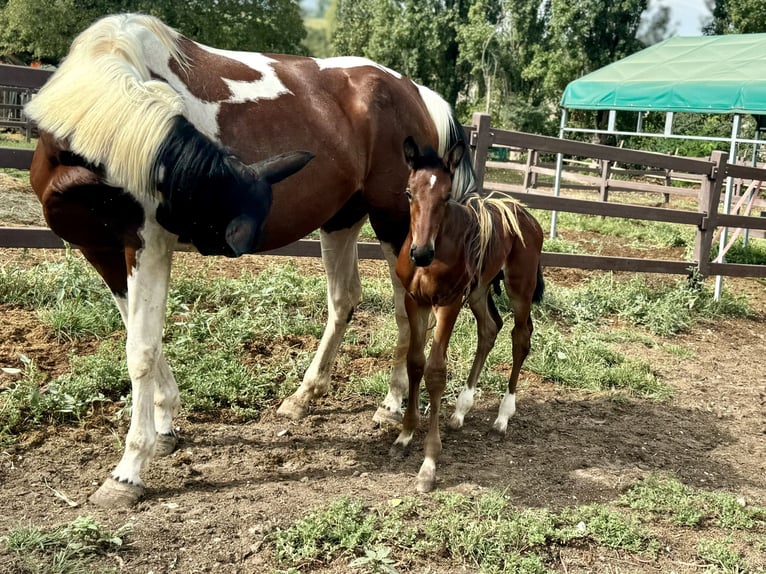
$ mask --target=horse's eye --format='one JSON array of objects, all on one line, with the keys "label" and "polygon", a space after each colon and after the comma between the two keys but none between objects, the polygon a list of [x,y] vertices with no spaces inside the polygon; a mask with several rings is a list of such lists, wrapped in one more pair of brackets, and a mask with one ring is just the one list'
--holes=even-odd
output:
[{"label": "horse's eye", "polygon": [[411,200],[412,200],[412,194],[409,187],[408,186],[405,190],[405,194],[408,199]]}]

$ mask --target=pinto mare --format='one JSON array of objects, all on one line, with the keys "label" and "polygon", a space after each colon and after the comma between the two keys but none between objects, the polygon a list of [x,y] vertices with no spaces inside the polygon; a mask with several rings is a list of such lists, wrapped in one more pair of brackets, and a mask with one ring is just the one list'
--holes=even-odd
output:
[{"label": "pinto mare", "polygon": [[[179,406],[177,385],[160,349],[172,253],[177,241],[190,242],[202,253],[230,255],[270,250],[288,244],[319,228],[328,285],[328,321],[316,354],[298,390],[281,404],[279,413],[296,418],[306,415],[310,402],[328,391],[332,366],[343,335],[361,295],[356,246],[359,231],[367,216],[383,247],[394,280],[396,256],[409,228],[409,210],[404,191],[408,171],[401,159],[401,143],[408,133],[443,151],[464,135],[448,104],[435,93],[371,61],[359,58],[318,59],[220,50],[197,44],[150,16],[125,14],[100,19],[76,38],[65,61],[27,107],[26,114],[37,123],[41,134],[30,171],[31,182],[43,205],[46,220],[55,233],[79,247],[110,288],[127,328],[127,357],[134,406],[123,457],[91,500],[108,506],[132,504],[144,493],[140,470],[152,455],[171,451],[175,444],[172,420]],[[375,419],[399,419],[406,382],[405,358],[409,337],[401,283],[393,280],[399,334],[389,392]],[[309,165],[273,187],[273,202],[265,220],[267,200],[259,203],[261,211],[237,206],[253,202],[234,182],[238,177],[255,178],[267,185],[297,169],[310,156],[290,151],[303,149],[316,155]],[[473,170],[467,154],[457,171],[455,194],[473,188]],[[251,170],[245,165],[275,157]],[[200,162],[200,154],[217,160]]]},{"label": "pinto mare", "polygon": [[[411,213],[410,232],[399,254],[396,271],[407,292],[405,303],[411,331],[407,362],[409,378],[409,396],[402,429],[392,448],[392,454],[399,455],[408,450],[419,419],[418,402],[420,379],[424,378],[430,401],[429,427],[425,442],[425,458],[417,478],[417,489],[422,492],[432,491],[436,478],[436,463],[441,451],[439,424],[440,401],[446,385],[446,355],[450,337],[461,307],[467,301],[476,319],[478,335],[477,349],[465,388],[460,394],[448,427],[461,429],[465,415],[472,406],[474,391],[480,372],[502,326],[502,320],[492,300],[492,286],[502,279],[513,310],[512,352],[513,362],[507,392],[501,402],[498,415],[491,429],[491,436],[502,438],[506,432],[508,420],[515,412],[515,392],[520,370],[529,351],[532,332],[531,304],[542,299],[544,285],[540,263],[543,238],[541,226],[521,205],[509,198],[484,198],[472,193],[460,202],[451,199],[450,192],[453,176],[465,154],[465,143],[457,142],[442,158],[431,148],[420,150],[413,138],[409,137],[404,141],[404,156],[410,170],[407,190]],[[432,309],[436,319],[431,349],[427,362],[424,353],[429,317]]]}]

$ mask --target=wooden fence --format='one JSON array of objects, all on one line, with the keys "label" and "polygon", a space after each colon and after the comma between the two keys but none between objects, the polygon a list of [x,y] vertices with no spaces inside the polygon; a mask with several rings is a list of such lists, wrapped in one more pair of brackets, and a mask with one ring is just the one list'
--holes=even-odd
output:
[{"label": "wooden fence", "polygon": [[[532,208],[566,212],[684,224],[695,227],[694,262],[544,252],[542,261],[545,266],[659,273],[688,274],[696,269],[702,276],[715,275],[766,277],[766,266],[710,262],[710,257],[716,228],[725,227],[766,230],[766,218],[720,213],[722,185],[727,177],[757,182],[766,181],[766,170],[728,164],[726,153],[715,152],[710,159],[693,159],[586,143],[492,128],[490,117],[484,114],[475,114],[471,125],[465,127],[470,139],[478,180],[485,191],[500,191],[516,197]],[[530,160],[521,185],[494,182],[485,177],[488,167],[513,169],[507,162],[490,162],[487,157],[494,145],[519,151],[529,159],[544,154],[561,154],[565,158],[588,159],[609,167],[601,174],[598,201],[552,195],[544,192],[536,179],[537,174],[550,174]],[[609,189],[624,189],[647,191],[644,187],[610,183],[609,171],[616,163],[626,166],[645,166],[656,173],[680,174],[699,182],[699,189],[692,194],[697,197],[697,210],[686,210],[609,202]],[[0,228],[0,247],[60,248],[64,243],[46,228]],[[14,85],[34,90],[43,84],[50,72],[0,65],[0,85]],[[302,240],[265,254],[296,256],[321,256],[317,240]],[[32,150],[0,148],[0,167],[29,168]],[[359,243],[359,257],[382,259],[382,253],[377,243]],[[663,194],[676,189],[667,186],[660,189]]]}]

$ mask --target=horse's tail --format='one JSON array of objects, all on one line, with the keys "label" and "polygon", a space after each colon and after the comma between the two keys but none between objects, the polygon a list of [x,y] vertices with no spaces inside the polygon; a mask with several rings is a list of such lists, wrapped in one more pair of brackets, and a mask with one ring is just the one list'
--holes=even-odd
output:
[{"label": "horse's tail", "polygon": [[537,281],[535,289],[533,295],[532,300],[534,303],[538,303],[542,301],[544,293],[545,288],[545,284],[542,271],[542,265],[538,262],[537,275]]},{"label": "horse's tail", "polygon": [[[439,137],[438,152],[441,157],[454,145],[459,142],[465,143],[467,152],[469,147],[463,128],[450,105],[440,95],[426,87],[418,85],[420,95],[436,127]],[[459,165],[453,177],[452,188],[452,195],[453,199],[460,201],[468,194],[476,191],[476,177],[472,162],[470,153],[464,153]]]},{"label": "horse's tail", "polygon": [[153,80],[147,67],[144,47],[148,42],[156,49],[168,51],[165,61],[171,58],[184,62],[177,49],[178,34],[155,18],[142,15],[124,14],[104,18],[91,25],[75,39],[65,60],[47,83],[25,108],[26,115],[42,129],[67,144],[70,150],[92,164],[103,167],[109,184],[140,194],[156,194],[156,158],[161,146],[173,129],[174,120],[186,110],[181,96],[165,82]]}]

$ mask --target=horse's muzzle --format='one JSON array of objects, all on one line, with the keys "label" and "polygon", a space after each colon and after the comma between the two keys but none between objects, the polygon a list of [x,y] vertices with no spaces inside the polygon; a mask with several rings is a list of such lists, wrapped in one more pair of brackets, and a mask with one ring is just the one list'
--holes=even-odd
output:
[{"label": "horse's muzzle", "polygon": [[424,247],[412,245],[410,249],[410,259],[417,267],[427,267],[434,261],[435,251],[433,247],[425,246]]}]

